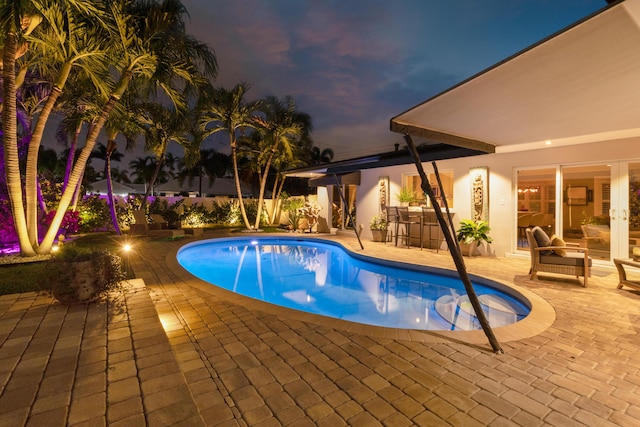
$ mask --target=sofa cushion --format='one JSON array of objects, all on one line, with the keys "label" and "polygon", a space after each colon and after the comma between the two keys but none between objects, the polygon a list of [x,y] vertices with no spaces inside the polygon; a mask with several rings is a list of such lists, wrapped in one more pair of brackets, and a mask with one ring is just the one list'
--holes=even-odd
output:
[{"label": "sofa cushion", "polygon": [[[533,228],[532,232],[538,246],[539,247],[546,247],[551,246],[551,241],[549,237],[543,229],[538,226]],[[552,250],[544,250],[539,252],[542,255],[552,255]]]},{"label": "sofa cushion", "polygon": [[[575,266],[584,267],[584,254],[577,252],[567,252],[566,256],[559,256],[555,254],[547,255],[542,255],[540,259],[540,263],[549,264],[560,265]],[[591,268],[592,264],[592,259],[588,257],[588,264]]]},{"label": "sofa cushion", "polygon": [[[557,236],[553,236],[552,240],[551,241],[551,246],[554,246],[565,247],[566,245],[565,241],[561,238]],[[562,257],[566,256],[567,252],[565,249],[553,248],[553,253],[557,255]]]}]

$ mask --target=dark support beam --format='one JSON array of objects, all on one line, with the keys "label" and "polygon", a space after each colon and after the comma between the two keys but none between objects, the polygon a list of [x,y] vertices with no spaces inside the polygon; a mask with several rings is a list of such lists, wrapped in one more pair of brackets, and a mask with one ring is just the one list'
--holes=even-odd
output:
[{"label": "dark support beam", "polygon": [[461,147],[486,153],[495,153],[495,146],[486,142],[463,137],[447,133],[417,126],[405,123],[401,123],[392,118],[390,129],[393,132],[401,133],[405,135],[413,136],[426,139],[430,141],[435,141],[459,147]]},{"label": "dark support beam", "polygon": [[351,214],[350,209],[348,209],[347,203],[346,199],[342,190],[342,186],[338,177],[337,174],[333,174],[335,181],[337,187],[343,203],[343,205],[347,211],[347,213],[352,224],[358,241],[360,245],[361,249],[364,249],[360,237],[358,228]]},{"label": "dark support beam", "polygon": [[474,288],[467,272],[463,257],[453,233],[445,219],[437,199],[434,194],[421,162],[417,149],[410,135],[405,135],[405,140],[412,156],[417,170],[421,180],[421,189],[428,195],[443,233],[460,278],[465,288],[473,308],[481,326],[487,337],[492,348],[495,353],[504,353],[493,332],[482,308]]}]

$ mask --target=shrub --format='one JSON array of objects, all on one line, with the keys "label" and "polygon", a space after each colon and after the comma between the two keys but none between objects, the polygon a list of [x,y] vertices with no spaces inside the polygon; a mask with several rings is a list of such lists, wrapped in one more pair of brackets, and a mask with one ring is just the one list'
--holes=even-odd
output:
[{"label": "shrub", "polygon": [[[57,234],[62,234],[67,236],[78,233],[79,230],[82,223],[82,219],[78,211],[66,211],[63,218]],[[50,210],[46,215],[44,221],[47,226],[49,226],[56,214],[56,210]]]},{"label": "shrub", "polygon": [[102,198],[97,194],[93,194],[83,198],[78,204],[78,209],[80,221],[80,231],[85,232],[103,230],[109,229],[112,224],[110,215],[106,200]]}]

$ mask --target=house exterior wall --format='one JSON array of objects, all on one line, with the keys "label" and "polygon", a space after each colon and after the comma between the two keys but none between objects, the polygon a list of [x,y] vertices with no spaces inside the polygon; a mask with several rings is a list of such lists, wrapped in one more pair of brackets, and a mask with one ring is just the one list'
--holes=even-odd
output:
[{"label": "house exterior wall", "polygon": [[[489,207],[488,218],[491,228],[490,235],[495,241],[483,250],[491,255],[501,257],[515,251],[517,224],[516,169],[521,168],[555,167],[559,165],[571,165],[636,160],[640,159],[640,138],[627,139],[569,146],[517,152],[493,154],[439,161],[437,165],[439,171],[454,171],[454,223],[457,227],[460,220],[472,217],[470,168],[488,167],[488,187]],[[414,164],[364,170],[361,173],[361,184],[358,190],[357,222],[362,231],[362,238],[370,241],[369,219],[379,213],[377,185],[380,176],[389,176],[390,205],[399,205],[395,197],[401,188],[403,174],[416,174],[416,169]],[[422,163],[426,173],[433,171],[431,163]]]}]

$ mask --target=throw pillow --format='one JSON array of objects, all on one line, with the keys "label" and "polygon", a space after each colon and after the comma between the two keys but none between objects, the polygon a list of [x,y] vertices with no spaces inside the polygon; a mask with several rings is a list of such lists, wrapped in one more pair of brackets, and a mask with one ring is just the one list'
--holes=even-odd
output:
[{"label": "throw pillow", "polygon": [[[544,231],[543,229],[538,226],[535,226],[532,231],[538,247],[544,247],[551,246],[551,241],[548,235]],[[540,251],[540,255],[551,255],[553,251],[551,249],[547,251]]]},{"label": "throw pillow", "polygon": [[[562,238],[555,236],[551,242],[551,246],[560,246],[565,247],[566,245],[565,241]],[[567,251],[564,249],[553,248],[553,253],[560,256],[566,256]]]}]

